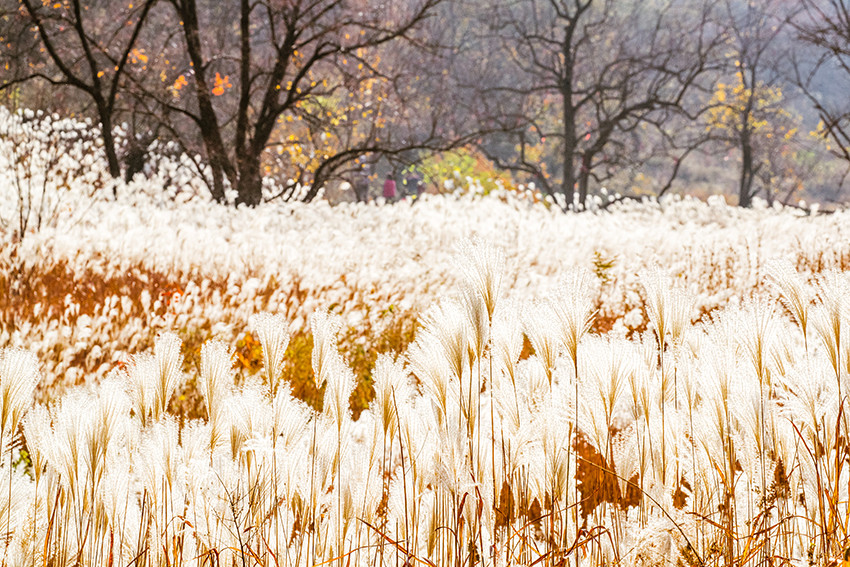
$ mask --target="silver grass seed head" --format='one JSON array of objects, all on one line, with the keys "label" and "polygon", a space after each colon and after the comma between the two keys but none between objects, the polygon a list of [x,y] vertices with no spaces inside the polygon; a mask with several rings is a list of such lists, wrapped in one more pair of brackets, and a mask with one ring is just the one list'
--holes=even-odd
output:
[{"label": "silver grass seed head", "polygon": [[678,375],[678,383],[680,394],[684,400],[687,408],[691,411],[695,409],[701,398],[699,376],[695,356],[691,354],[683,357],[679,362]]},{"label": "silver grass seed head", "polygon": [[32,504],[32,489],[26,479],[20,475],[4,475],[0,484],[0,488],[6,496],[0,499],[0,529],[8,539],[4,546],[3,552],[0,556],[4,559],[7,565],[25,565],[29,563],[29,558],[19,557],[14,557],[15,546],[9,546],[20,518],[25,516],[27,510]]},{"label": "silver grass seed head", "polygon": [[522,326],[520,320],[520,310],[515,302],[508,301],[501,304],[493,323],[491,332],[492,342],[492,354],[496,367],[496,380],[501,373],[509,378],[511,383],[515,382],[516,365],[521,355],[523,344]]},{"label": "silver grass seed head", "polygon": [[779,293],[780,299],[791,314],[805,336],[809,325],[809,314],[814,295],[812,289],[794,268],[789,260],[778,260],[769,264],[767,270],[768,276],[773,286]]},{"label": "silver grass seed head", "polygon": [[621,493],[625,495],[628,488],[627,479],[631,479],[635,474],[639,472],[639,457],[637,448],[635,444],[635,435],[636,425],[632,423],[618,435],[613,439],[611,452],[613,459],[612,464],[617,475],[617,480]]},{"label": "silver grass seed head", "polygon": [[636,422],[639,420],[648,420],[648,416],[651,406],[651,401],[649,391],[648,375],[643,366],[629,374],[628,379],[629,392],[630,396],[629,403],[629,408],[632,419]]},{"label": "silver grass seed head", "polygon": [[505,268],[505,254],[503,250],[486,241],[477,239],[464,241],[460,246],[461,259],[458,263],[465,280],[470,288],[470,292],[480,298],[487,315],[488,322],[492,321],[499,296],[501,283]]},{"label": "silver grass seed head", "polygon": [[435,473],[437,481],[442,488],[453,494],[458,494],[459,487],[469,476],[468,448],[465,428],[458,425],[457,421],[449,419],[446,425],[445,432],[440,444],[438,456],[435,465]]},{"label": "silver grass seed head", "polygon": [[441,352],[441,357],[446,363],[456,379],[462,381],[468,367],[469,361],[468,357],[470,336],[469,324],[462,307],[455,301],[447,299],[430,308],[423,316],[421,320],[423,328],[422,332],[435,338]]},{"label": "silver grass seed head", "polygon": [[114,531],[120,531],[122,520],[130,514],[136,503],[135,496],[132,492],[133,474],[131,463],[125,455],[124,457],[114,459],[105,475],[100,487],[98,496],[105,512],[108,525],[114,528]]},{"label": "silver grass seed head", "polygon": [[656,269],[641,274],[640,278],[646,293],[646,310],[657,337],[659,347],[662,351],[669,346],[680,345],[683,334],[689,326],[693,303],[692,299],[681,290],[674,287],[672,279]]},{"label": "silver grass seed head", "polygon": [[39,380],[38,361],[34,354],[24,350],[15,348],[5,348],[0,351],[0,428],[6,441],[17,432],[20,421],[27,409],[32,404],[34,390]]},{"label": "silver grass seed head", "polygon": [[849,331],[847,322],[850,303],[846,298],[850,293],[850,278],[843,272],[830,271],[820,275],[817,279],[817,295],[820,303],[816,308],[812,320],[823,345],[827,351],[834,370],[837,376],[841,375],[844,369],[840,368],[840,360],[843,351],[847,349],[848,340],[847,336]]},{"label": "silver grass seed head", "polygon": [[749,304],[745,330],[743,334],[743,343],[758,381],[770,388],[770,379],[771,369],[769,364],[773,355],[775,331],[777,327],[774,304],[758,299]]},{"label": "silver grass seed head", "polygon": [[250,438],[265,438],[270,436],[273,423],[273,413],[272,400],[267,386],[255,378],[246,380],[240,391],[240,402],[239,407],[243,414],[241,422],[245,427],[245,433]]},{"label": "silver grass seed head", "polygon": [[187,463],[191,463],[195,461],[204,462],[208,464],[210,460],[210,446],[211,426],[202,420],[191,420],[181,429],[180,436],[181,446],[184,451],[184,457]]},{"label": "silver grass seed head", "polygon": [[536,358],[540,363],[550,385],[559,353],[560,343],[559,339],[560,329],[554,306],[551,301],[537,301],[527,306],[523,316],[524,328],[534,350]]},{"label": "silver grass seed head", "polygon": [[23,429],[32,461],[33,470],[35,481],[39,482],[47,467],[48,457],[46,453],[52,449],[50,443],[53,436],[50,414],[47,408],[42,405],[36,405],[28,412],[23,421]]},{"label": "silver grass seed head", "polygon": [[518,382],[521,387],[521,395],[526,401],[528,407],[535,411],[544,400],[548,399],[551,395],[552,384],[542,365],[533,357],[521,362],[518,366]]},{"label": "silver grass seed head", "polygon": [[89,483],[97,487],[109,465],[126,445],[126,438],[130,423],[129,416],[131,407],[131,403],[120,378],[110,377],[103,381],[97,391],[94,406],[87,414],[85,420],[84,441],[85,439],[84,462],[88,470]]},{"label": "silver grass seed head", "polygon": [[313,337],[312,364],[317,386],[321,386],[328,378],[331,371],[330,365],[335,361],[335,356],[338,356],[337,345],[338,336],[341,328],[341,320],[336,316],[324,311],[315,311],[310,318],[310,324]]},{"label": "silver grass seed head", "polygon": [[290,338],[284,317],[278,314],[262,313],[255,318],[255,331],[263,350],[264,370],[268,384],[273,396],[276,395],[282,374],[284,357]]},{"label": "silver grass seed head", "polygon": [[732,407],[732,412],[737,422],[739,434],[747,438],[748,442],[752,442],[760,452],[766,448],[763,431],[767,423],[766,415],[764,409],[768,401],[765,396],[751,380],[740,380],[735,383],[735,398],[736,402]]},{"label": "silver grass seed head", "polygon": [[591,328],[594,316],[593,299],[597,292],[598,283],[596,278],[585,268],[573,268],[561,279],[558,290],[558,295],[554,303],[554,311],[560,323],[561,337],[562,344],[571,360],[576,361],[578,346],[582,338]]},{"label": "silver grass seed head", "polygon": [[350,419],[350,397],[356,385],[356,379],[353,372],[338,351],[334,350],[326,359],[323,367],[325,374],[323,381],[326,385],[323,403],[323,413],[332,419],[338,430],[342,427],[346,421]]},{"label": "silver grass seed head", "polygon": [[163,491],[169,492],[173,490],[182,488],[184,460],[179,440],[179,426],[175,418],[167,414],[163,419],[157,421],[144,433],[138,453],[134,457],[134,465],[139,467],[143,484],[156,503],[160,505],[164,505],[166,496]]},{"label": "silver grass seed head", "polygon": [[153,406],[153,416],[156,421],[166,412],[171,397],[180,384],[182,377],[182,354],[180,353],[181,341],[175,333],[166,332],[159,335],[155,340],[154,353],[158,367],[158,374],[155,392],[155,402]]},{"label": "silver grass seed head", "polygon": [[490,336],[490,316],[488,312],[484,300],[470,287],[468,286],[463,288],[463,292],[460,297],[460,302],[467,320],[467,328],[469,331],[469,335],[468,345],[471,361],[477,360],[482,357]]},{"label": "silver grass seed head", "polygon": [[610,424],[606,418],[606,410],[604,401],[601,397],[592,395],[582,395],[580,399],[578,416],[578,428],[601,455],[606,455],[608,450],[607,444],[610,437]]},{"label": "silver grass seed head", "polygon": [[814,329],[835,376],[839,375],[841,371],[841,335],[846,334],[842,329],[841,319],[840,316],[836,316],[836,312],[829,307],[823,304],[818,304],[813,307],[811,311],[811,322]]},{"label": "silver grass seed head", "polygon": [[850,277],[847,273],[831,270],[818,275],[816,279],[816,285],[817,297],[822,305],[827,308],[833,318],[839,319],[847,316],[847,312],[850,307],[846,298],[850,292]]},{"label": "silver grass seed head", "polygon": [[48,461],[51,467],[61,476],[63,485],[67,486],[73,497],[85,484],[87,472],[84,461],[85,455],[86,440],[91,414],[90,409],[96,402],[92,395],[80,389],[75,389],[64,395],[56,406],[51,409],[54,433],[50,443],[51,448],[44,453],[49,457],[56,457],[54,462]]},{"label": "silver grass seed head", "polygon": [[267,389],[258,379],[254,378],[249,380],[238,390],[232,393],[225,402],[226,409],[225,413],[226,417],[222,426],[223,433],[228,439],[231,457],[236,461],[243,457],[246,444],[249,440],[266,438],[270,436],[273,422],[273,412]]},{"label": "silver grass seed head", "polygon": [[215,340],[209,340],[202,346],[200,360],[200,390],[206,406],[208,420],[214,429],[221,418],[222,405],[233,385],[231,354],[231,349],[225,343]]},{"label": "silver grass seed head", "polygon": [[136,417],[143,426],[147,424],[149,416],[153,411],[156,400],[156,396],[158,372],[158,364],[154,356],[147,354],[141,354],[132,357],[131,361],[126,371],[126,376],[129,383],[129,387],[133,401],[133,409]]},{"label": "silver grass seed head", "polygon": [[439,339],[427,328],[419,331],[416,338],[406,351],[407,364],[413,374],[418,380],[427,396],[438,409],[443,420],[446,416],[449,393],[449,378],[451,371],[445,357]]},{"label": "silver grass seed head", "polygon": [[307,424],[310,418],[310,409],[305,403],[293,397],[288,386],[279,388],[273,400],[274,422],[273,429],[277,445],[285,448],[295,446],[304,435],[307,430]]},{"label": "silver grass seed head", "polygon": [[401,361],[397,360],[386,354],[380,354],[376,362],[373,373],[375,396],[372,403],[376,416],[380,423],[384,434],[391,440],[395,438],[398,426],[398,419],[396,404],[404,403],[409,394],[408,389],[407,374]]}]

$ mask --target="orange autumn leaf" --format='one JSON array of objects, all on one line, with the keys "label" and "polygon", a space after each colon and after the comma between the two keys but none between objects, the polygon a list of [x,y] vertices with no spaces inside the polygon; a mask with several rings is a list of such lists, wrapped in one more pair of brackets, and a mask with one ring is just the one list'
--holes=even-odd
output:
[{"label": "orange autumn leaf", "polygon": [[144,53],[144,49],[138,49],[134,48],[131,52],[130,56],[132,63],[140,63],[138,62],[147,63],[148,61],[148,56]]},{"label": "orange autumn leaf", "polygon": [[185,77],[185,76],[181,74],[177,79],[172,86],[173,91],[179,91],[185,86],[189,83],[188,82]]},{"label": "orange autumn leaf", "polygon": [[216,96],[220,96],[224,94],[225,90],[231,88],[232,84],[229,82],[229,78],[228,74],[223,77],[216,71],[215,85],[212,90],[212,94]]}]

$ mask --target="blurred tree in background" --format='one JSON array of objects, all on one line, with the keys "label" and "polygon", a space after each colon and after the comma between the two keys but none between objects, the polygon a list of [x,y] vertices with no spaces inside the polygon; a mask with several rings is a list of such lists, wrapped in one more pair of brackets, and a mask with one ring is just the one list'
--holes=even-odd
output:
[{"label": "blurred tree in background", "polygon": [[[231,189],[237,203],[252,205],[271,198],[312,200],[323,187],[377,174],[416,175],[442,188],[435,176],[481,177],[486,188],[532,184],[566,204],[583,208],[607,186],[626,197],[680,190],[733,192],[744,207],[757,195],[787,201],[796,195],[836,195],[842,181],[831,177],[841,159],[850,165],[846,92],[836,85],[849,79],[848,0],[722,0],[649,0],[637,3],[606,0],[317,0],[270,1],[146,0],[121,4],[104,0],[0,0],[0,88],[6,105],[90,118],[98,123],[110,175],[129,178],[141,170],[152,148],[170,143],[188,158],[217,201],[226,202]],[[726,160],[737,162],[737,176]]]}]

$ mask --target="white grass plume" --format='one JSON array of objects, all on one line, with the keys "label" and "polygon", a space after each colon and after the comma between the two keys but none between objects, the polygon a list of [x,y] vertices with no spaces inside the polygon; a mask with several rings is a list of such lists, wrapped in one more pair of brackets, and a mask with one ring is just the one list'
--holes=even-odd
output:
[{"label": "white grass plume", "polygon": [[267,383],[271,391],[272,397],[276,396],[283,369],[283,360],[290,338],[285,320],[281,315],[262,313],[255,318],[255,331],[263,351],[264,371]]},{"label": "white grass plume", "polygon": [[774,306],[764,301],[756,301],[751,303],[747,311],[746,326],[743,334],[742,341],[750,357],[751,364],[759,383],[765,385],[770,392],[771,372],[770,362],[774,358],[776,322]]},{"label": "white grass plume", "polygon": [[512,301],[508,301],[501,304],[493,323],[492,330],[492,354],[495,365],[496,373],[495,380],[502,374],[506,375],[512,384],[516,381],[516,365],[521,355],[523,344],[522,326],[520,322],[519,309],[516,303]]},{"label": "white grass plume", "polygon": [[839,390],[845,396],[847,392],[847,385],[841,383],[847,380],[847,370],[850,366],[849,358],[848,335],[847,313],[850,306],[846,298],[850,295],[850,279],[845,273],[835,272],[828,272],[818,277],[818,296],[821,304],[815,308],[812,319],[816,331],[827,354],[834,371]]},{"label": "white grass plume", "polygon": [[53,433],[51,426],[50,414],[47,408],[42,405],[35,405],[27,414],[23,421],[23,429],[32,462],[34,480],[38,483],[41,479],[47,466],[48,458],[44,451],[51,451],[50,441]]},{"label": "white grass plume", "polygon": [[19,424],[24,414],[33,401],[33,394],[39,378],[38,371],[38,363],[35,355],[25,350],[10,348],[0,349],[0,435],[3,439],[3,444],[8,447],[12,444],[14,438],[17,434]]},{"label": "white grass plume", "polygon": [[488,322],[492,321],[499,297],[501,283],[505,267],[505,254],[503,250],[486,241],[478,239],[465,241],[460,245],[461,259],[458,264],[467,283],[471,294],[480,298],[486,313]]},{"label": "white grass plume", "polygon": [[556,419],[558,412],[547,406],[542,407],[535,420],[536,426],[540,432],[540,446],[545,464],[543,478],[538,478],[538,482],[542,483],[538,489],[540,502],[546,501],[547,494],[550,500],[559,503],[570,493],[572,479],[568,473],[570,469],[570,455],[571,455],[569,434],[570,430],[565,419]]},{"label": "white grass plume", "polygon": [[201,347],[200,374],[199,385],[206,408],[208,422],[210,426],[210,436],[208,446],[210,457],[223,439],[224,433],[222,424],[225,401],[233,385],[233,379],[231,373],[231,355],[229,347],[220,341],[208,341]]},{"label": "white grass plume", "polygon": [[228,435],[231,457],[238,461],[243,457],[246,444],[251,439],[270,439],[274,417],[272,407],[267,388],[256,378],[248,380],[239,390],[232,393],[226,400],[226,408],[225,434]]},{"label": "white grass plume", "polygon": [[129,424],[128,418],[131,405],[123,384],[117,376],[104,381],[98,389],[95,405],[87,413],[84,433],[85,445],[83,461],[87,468],[88,482],[96,492],[99,488],[110,463],[117,457],[120,451],[126,444],[125,438]]},{"label": "white grass plume", "polygon": [[468,351],[470,335],[469,323],[462,308],[457,302],[450,300],[445,300],[427,311],[423,317],[422,323],[423,327],[430,330],[437,339],[443,350],[443,356],[457,379],[463,381],[468,365]]},{"label": "white grass plume", "polygon": [[550,385],[551,385],[557,359],[560,352],[560,335],[559,322],[555,313],[555,309],[551,301],[539,301],[528,305],[523,315],[524,328],[534,350],[536,359],[540,364]]},{"label": "white grass plume", "polygon": [[63,484],[67,487],[71,497],[81,501],[88,480],[87,471],[83,462],[86,443],[85,439],[90,421],[90,408],[97,403],[95,397],[77,388],[64,396],[59,403],[50,410],[53,424],[53,434],[43,449],[49,464],[60,476]]},{"label": "white grass plume", "polygon": [[642,273],[640,278],[646,293],[646,306],[647,314],[658,339],[659,348],[663,351],[669,346],[681,344],[682,335],[689,326],[693,301],[679,289],[674,287],[671,277],[663,275],[658,269]]},{"label": "white grass plume", "polygon": [[580,359],[582,366],[581,374],[589,378],[582,383],[580,390],[580,427],[601,454],[607,458],[610,456],[610,432],[620,411],[628,376],[635,372],[638,356],[634,345],[628,341],[596,339],[588,342]]},{"label": "white grass plume", "polygon": [[395,437],[398,431],[398,417],[395,404],[405,402],[410,393],[407,381],[407,374],[401,361],[395,360],[390,355],[380,354],[376,362],[373,373],[375,396],[371,405],[385,437],[391,442]]},{"label": "white grass plume", "polygon": [[153,419],[158,420],[166,411],[172,395],[179,385],[182,378],[182,357],[180,353],[181,341],[174,333],[167,332],[161,334],[155,339],[154,354],[157,362],[158,372],[154,395],[153,414]]},{"label": "white grass plume", "polygon": [[294,399],[287,384],[285,387],[280,387],[272,402],[273,412],[273,427],[274,443],[285,448],[293,447],[305,436],[307,429],[307,424],[310,418],[310,409],[303,401]]},{"label": "white grass plume", "polygon": [[467,319],[467,328],[469,332],[468,346],[470,351],[470,355],[472,359],[480,359],[484,354],[490,335],[490,321],[486,305],[484,300],[470,288],[466,287],[461,297],[460,303]]},{"label": "white grass plume", "polygon": [[152,425],[150,429],[145,432],[138,452],[134,457],[134,466],[138,467],[142,483],[155,506],[165,506],[171,504],[170,500],[174,496],[176,501],[182,501],[183,483],[185,477],[182,473],[185,465],[179,440],[178,424],[176,420],[170,416]]},{"label": "white grass plume", "polygon": [[98,495],[103,507],[115,555],[120,562],[133,562],[133,557],[129,549],[138,541],[138,532],[140,525],[140,509],[133,485],[134,479],[133,468],[127,455],[112,461],[104,478]]},{"label": "white grass plume", "polygon": [[317,311],[310,317],[310,324],[313,337],[312,366],[317,385],[320,386],[325,382],[332,371],[331,367],[338,355],[337,346],[337,341],[341,326],[341,319],[324,311]]},{"label": "white grass plume", "polygon": [[444,354],[443,348],[438,338],[430,328],[426,327],[418,332],[415,340],[408,348],[406,355],[408,366],[421,385],[423,392],[431,402],[438,415],[438,420],[441,425],[447,419],[451,369],[449,363]]},{"label": "white grass plume", "polygon": [[334,351],[333,355],[326,360],[323,366],[324,375],[322,382],[326,384],[323,402],[323,412],[337,424],[337,428],[341,428],[344,422],[351,419],[350,414],[350,397],[356,385],[354,373],[346,363],[338,352]]},{"label": "white grass plume", "polygon": [[156,394],[158,370],[158,364],[154,356],[147,354],[141,354],[133,357],[126,371],[127,378],[133,401],[133,410],[136,417],[144,427],[148,423],[156,401]]},{"label": "white grass plume", "polygon": [[567,355],[575,368],[577,364],[577,354],[579,344],[582,338],[591,328],[594,316],[593,305],[593,300],[598,282],[588,270],[581,268],[574,268],[561,279],[558,290],[558,294],[553,303],[555,313],[560,324],[560,336]]},{"label": "white grass plume", "polygon": [[808,332],[810,320],[810,309],[814,298],[811,287],[803,279],[788,260],[781,261],[777,260],[768,266],[768,275],[779,292],[781,301],[793,316],[803,335],[806,347],[808,347]]}]

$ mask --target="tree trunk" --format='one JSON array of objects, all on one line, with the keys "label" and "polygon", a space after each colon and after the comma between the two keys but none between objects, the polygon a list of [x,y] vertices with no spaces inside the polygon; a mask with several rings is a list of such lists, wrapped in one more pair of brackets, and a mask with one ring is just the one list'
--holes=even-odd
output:
[{"label": "tree trunk", "polygon": [[579,173],[578,188],[578,198],[579,210],[585,210],[589,186],[590,170],[590,163],[591,159],[590,155],[586,153],[582,155],[581,162],[581,169]]},{"label": "tree trunk", "polygon": [[[571,90],[562,91],[563,105],[563,123],[564,145],[562,158],[563,162],[562,166],[563,170],[562,191],[566,199],[568,207],[574,203],[575,195],[575,186],[576,178],[574,166],[574,162],[577,145],[576,138],[575,113],[572,104]],[[583,199],[579,196],[580,205],[583,209],[584,203]]]},{"label": "tree trunk", "polygon": [[102,108],[99,112],[99,117],[101,125],[104,148],[106,154],[110,176],[117,179],[121,176],[121,172],[120,163],[117,154],[114,135],[112,131],[111,117],[108,111]]},{"label": "tree trunk", "polygon": [[262,176],[260,171],[261,167],[260,163],[259,156],[249,155],[247,156],[242,156],[239,161],[239,180],[236,188],[237,192],[237,200],[236,204],[243,204],[253,207],[259,205],[262,200]]},{"label": "tree trunk", "polygon": [[217,202],[224,202],[224,176],[230,181],[231,185],[239,187],[241,183],[236,177],[236,172],[225,149],[219,122],[210,98],[211,89],[207,81],[200,37],[197,9],[195,0],[186,0],[186,2],[172,2],[182,22],[182,28],[188,54],[194,68],[195,92],[197,98],[199,117],[198,123],[203,143],[207,152],[207,158],[213,171],[213,186],[210,191]]},{"label": "tree trunk", "polygon": [[210,162],[210,166],[212,170],[213,181],[213,185],[210,189],[212,198],[218,203],[224,203],[225,201],[224,172],[222,166],[218,161],[211,157]]},{"label": "tree trunk", "polygon": [[753,163],[753,151],[749,131],[745,128],[741,134],[741,143],[742,157],[741,172],[739,182],[739,206],[744,207],[750,207],[752,204],[752,187],[754,178]]}]

